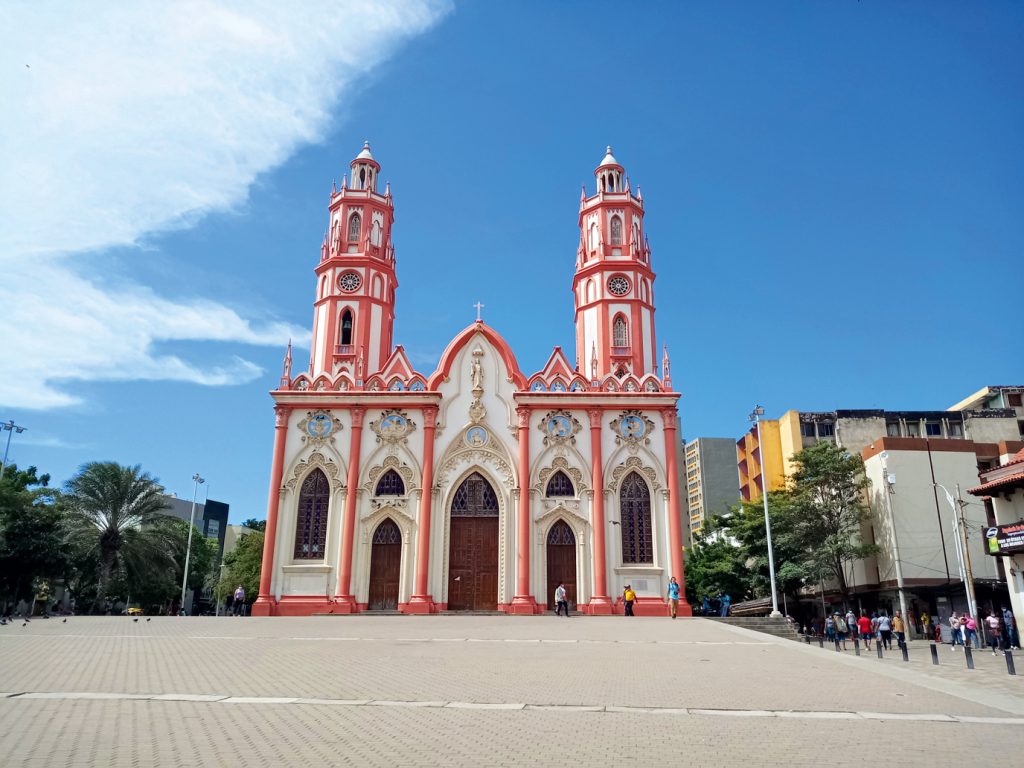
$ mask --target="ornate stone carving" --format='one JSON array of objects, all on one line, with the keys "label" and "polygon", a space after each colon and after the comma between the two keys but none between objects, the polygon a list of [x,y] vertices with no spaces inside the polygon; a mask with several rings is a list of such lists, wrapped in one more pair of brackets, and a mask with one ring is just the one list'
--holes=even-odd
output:
[{"label": "ornate stone carving", "polygon": [[480,360],[484,353],[480,347],[476,347],[472,353],[473,359],[471,369],[471,375],[473,400],[469,408],[469,415],[471,423],[482,423],[486,418],[486,410],[481,401],[481,397],[483,393],[483,375],[482,366]]},{"label": "ornate stone carving", "polygon": [[289,409],[283,406],[277,405],[274,410],[275,414],[275,426],[278,428],[283,428],[287,426],[288,421]]},{"label": "ornate stone carving", "polygon": [[615,441],[617,445],[625,445],[630,452],[635,454],[639,447],[650,443],[650,436],[654,428],[654,422],[644,415],[642,411],[635,409],[627,409],[621,413],[619,417],[613,420],[610,425],[615,433]]},{"label": "ornate stone carving", "polygon": [[662,413],[664,428],[667,429],[675,429],[677,426],[677,412],[673,409],[664,409]]},{"label": "ornate stone carving", "polygon": [[376,435],[376,443],[401,444],[407,443],[407,436],[416,429],[416,425],[405,412],[397,408],[383,411],[379,419],[370,422],[369,426]]},{"label": "ornate stone carving", "polygon": [[575,489],[577,498],[586,486],[583,481],[583,474],[580,469],[570,466],[567,460],[561,456],[555,456],[550,467],[546,467],[541,469],[538,476],[538,483],[534,486],[540,493],[544,493],[548,481],[552,475],[559,471],[564,472],[572,481]]},{"label": "ornate stone carving", "polygon": [[365,414],[365,409],[360,407],[353,407],[350,411],[352,422],[352,428],[362,428]]},{"label": "ornate stone carving", "polygon": [[588,410],[588,416],[591,428],[601,428],[602,424],[602,411],[596,408]]},{"label": "ornate stone carving", "polygon": [[342,423],[327,410],[307,411],[306,416],[297,424],[298,428],[303,434],[302,441],[315,445],[334,442],[334,435],[342,429]]},{"label": "ornate stone carving", "polygon": [[546,446],[567,444],[575,446],[576,436],[581,430],[581,424],[570,412],[563,410],[552,410],[545,415],[538,426],[545,436],[542,443]]},{"label": "ornate stone carving", "polygon": [[422,409],[424,424],[424,428],[431,429],[436,426],[436,420],[438,412],[438,408],[435,406],[424,406]]},{"label": "ornate stone carving", "polygon": [[631,471],[636,471],[648,480],[653,490],[657,490],[661,487],[657,480],[657,473],[654,468],[645,466],[640,458],[635,456],[630,456],[622,463],[615,467],[612,473],[610,481],[606,486],[605,490],[609,492],[614,492],[619,485],[623,477]]},{"label": "ornate stone carving", "polygon": [[334,491],[344,490],[345,485],[339,475],[339,469],[336,463],[318,451],[314,451],[307,459],[298,462],[292,474],[285,484],[286,489],[293,490],[301,478],[304,478],[306,474],[316,468],[321,469],[327,477]]},{"label": "ornate stone carving", "polygon": [[[374,493],[377,481],[387,471],[393,469],[401,476],[406,490],[405,497],[409,495],[410,491],[417,488],[416,477],[413,468],[402,462],[395,455],[388,455],[383,460],[381,464],[371,468],[368,472],[368,481],[363,486],[370,494]],[[388,496],[383,503],[387,504],[387,499],[393,499],[397,497]]]},{"label": "ornate stone carving", "polygon": [[500,472],[502,482],[509,488],[514,487],[514,475],[511,465],[498,453],[490,450],[482,449],[468,449],[458,451],[447,458],[438,472],[436,482],[439,487],[445,485],[449,473],[461,462],[465,461],[469,463],[484,466],[490,465],[497,468]]}]

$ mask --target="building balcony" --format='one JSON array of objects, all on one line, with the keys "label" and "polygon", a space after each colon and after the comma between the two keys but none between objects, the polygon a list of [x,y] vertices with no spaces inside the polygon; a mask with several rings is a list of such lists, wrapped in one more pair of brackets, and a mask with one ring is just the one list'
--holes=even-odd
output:
[{"label": "building balcony", "polygon": [[627,345],[628,346],[611,346],[611,353],[612,357],[631,357],[631,347]]},{"label": "building balcony", "polygon": [[355,345],[349,344],[338,344],[335,349],[335,355],[349,357],[355,355]]}]

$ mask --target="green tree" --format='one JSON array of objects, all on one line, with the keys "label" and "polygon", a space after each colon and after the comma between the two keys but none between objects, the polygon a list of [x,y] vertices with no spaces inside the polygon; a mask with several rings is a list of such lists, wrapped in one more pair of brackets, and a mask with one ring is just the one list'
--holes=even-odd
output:
[{"label": "green tree", "polygon": [[265,532],[266,526],[266,520],[261,520],[253,518],[250,518],[243,521],[241,525],[256,531]]},{"label": "green tree", "polygon": [[688,550],[685,565],[687,598],[693,605],[699,605],[704,595],[712,597],[719,593],[728,594],[737,602],[751,597],[754,591],[750,571],[746,566],[747,554],[744,548],[730,538],[728,526],[730,522],[727,517],[713,517],[705,522],[701,535],[696,538],[692,547]]},{"label": "green tree", "polygon": [[[796,595],[805,583],[806,573],[802,546],[792,537],[792,532],[795,513],[791,495],[785,491],[776,491],[768,493],[768,505],[772,531],[773,554],[776,570],[776,584],[780,594]],[[728,534],[736,539],[742,546],[747,557],[745,564],[749,571],[755,597],[770,597],[771,586],[763,500],[742,502],[728,519]]]},{"label": "green tree", "polygon": [[67,549],[62,534],[61,514],[55,503],[55,493],[49,486],[49,474],[38,475],[36,467],[20,470],[11,463],[5,469],[0,482],[0,595],[4,602],[24,599],[32,603],[36,585],[45,587],[49,579],[62,576],[68,565]]},{"label": "green tree", "polygon": [[234,550],[224,557],[224,575],[218,581],[215,591],[219,599],[230,596],[240,583],[246,592],[246,602],[251,605],[258,595],[264,540],[264,532],[255,532],[241,536]]},{"label": "green tree", "polygon": [[174,566],[173,533],[160,512],[168,506],[163,494],[164,488],[138,465],[128,467],[112,462],[94,462],[83,465],[77,474],[65,484],[65,498],[68,508],[67,518],[69,539],[74,543],[79,564],[95,563],[95,607],[104,605],[112,579],[121,576],[129,583],[138,583]]},{"label": "green tree", "polygon": [[870,513],[866,493],[870,483],[865,474],[862,459],[829,442],[822,441],[803,450],[792,457],[796,467],[786,491],[789,498],[789,516],[784,529],[786,544],[797,551],[803,572],[809,578],[835,579],[844,598],[850,594],[845,572],[847,564],[875,553],[879,547],[863,543],[862,528]]}]

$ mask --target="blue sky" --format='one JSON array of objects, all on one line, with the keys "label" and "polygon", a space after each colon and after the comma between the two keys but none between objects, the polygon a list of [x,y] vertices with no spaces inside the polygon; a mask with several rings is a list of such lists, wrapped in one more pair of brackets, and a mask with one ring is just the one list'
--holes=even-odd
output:
[{"label": "blue sky", "polygon": [[5,8],[1,85],[23,108],[0,129],[5,178],[0,179],[0,254],[6,274],[1,313],[0,416],[30,427],[12,444],[11,459],[38,466],[61,482],[88,459],[140,463],[178,495],[189,495],[196,470],[208,479],[210,496],[231,503],[233,521],[265,514],[273,422],[270,398],[288,336],[297,337],[296,368],[306,365],[316,265],[331,186],[367,138],[395,195],[399,287],[395,336],[421,371],[431,372],[448,340],[474,318],[473,302],[512,345],[524,370],[539,369],[556,343],[573,356],[572,285],[579,193],[609,144],[643,192],[654,267],[659,343],[668,342],[685,436],[738,436],[757,401],[774,417],[788,408],[942,409],[986,384],[1024,384],[1020,350],[999,342],[1020,327],[1020,269],[1024,238],[1024,6],[1018,3],[447,3],[350,3],[303,16],[255,3],[200,14],[195,6],[112,6],[97,14],[24,5]]}]

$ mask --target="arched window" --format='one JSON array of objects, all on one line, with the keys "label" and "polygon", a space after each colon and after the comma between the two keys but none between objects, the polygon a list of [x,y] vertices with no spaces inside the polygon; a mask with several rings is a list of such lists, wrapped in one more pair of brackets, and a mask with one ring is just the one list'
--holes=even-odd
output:
[{"label": "arched window", "polygon": [[380,496],[400,496],[405,494],[405,490],[404,483],[400,475],[393,469],[389,469],[379,480],[376,486],[375,495]]},{"label": "arched window", "polygon": [[546,493],[546,497],[571,497],[575,496],[574,486],[568,476],[563,471],[557,471],[552,475],[547,484]]},{"label": "arched window", "polygon": [[499,515],[498,501],[494,491],[490,484],[478,473],[474,472],[460,485],[453,498],[451,510],[453,516],[482,516],[487,517]]},{"label": "arched window", "polygon": [[361,217],[359,213],[353,213],[349,219],[348,238],[348,242],[353,243],[358,243],[360,238],[361,226]]},{"label": "arched window", "polygon": [[564,520],[559,520],[551,528],[548,535],[548,544],[553,545],[570,546],[574,546],[576,542],[574,534],[568,524]]},{"label": "arched window", "polygon": [[613,324],[613,345],[617,347],[625,347],[629,346],[628,328],[625,318],[621,315],[615,317]]},{"label": "arched window", "polygon": [[341,328],[341,337],[340,344],[345,345],[352,345],[353,329],[353,318],[351,310],[345,309],[342,315]]},{"label": "arched window", "polygon": [[593,279],[589,279],[586,284],[585,297],[585,301],[588,303],[593,302],[595,298],[595,284]]},{"label": "arched window", "polygon": [[374,221],[372,225],[371,232],[371,240],[372,244],[376,246],[380,246],[381,242],[381,227],[379,222]]},{"label": "arched window", "polygon": [[611,218],[610,226],[611,245],[622,245],[622,221],[620,217],[616,215]]},{"label": "arched window", "polygon": [[620,524],[622,539],[622,563],[653,564],[653,542],[652,538],[650,493],[646,482],[635,472],[631,472],[624,480],[620,489]]},{"label": "arched window", "polygon": [[597,250],[599,243],[599,229],[597,223],[592,223],[589,232],[590,232],[589,239],[590,240],[589,245],[591,250]]},{"label": "arched window", "polygon": [[294,554],[294,559],[323,559],[326,539],[330,486],[326,476],[320,469],[316,469],[306,477],[302,485],[298,502]]},{"label": "arched window", "polygon": [[402,544],[401,533],[397,525],[389,518],[385,518],[380,524],[375,531],[373,537],[372,544],[379,544],[383,545],[390,544]]}]

